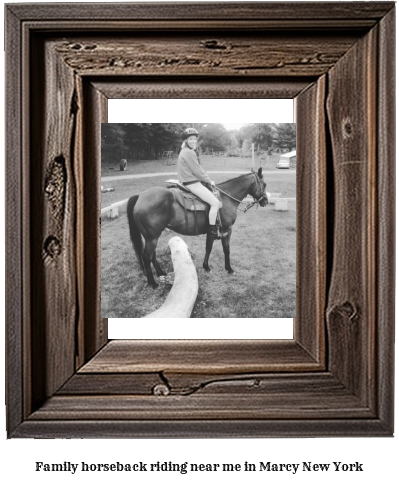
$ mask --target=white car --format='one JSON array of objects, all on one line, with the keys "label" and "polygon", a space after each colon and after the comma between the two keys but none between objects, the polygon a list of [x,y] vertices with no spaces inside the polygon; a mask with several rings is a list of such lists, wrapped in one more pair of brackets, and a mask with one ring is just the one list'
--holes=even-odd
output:
[{"label": "white car", "polygon": [[280,158],[277,164],[276,163],[276,168],[281,169],[289,169],[290,167],[290,161],[286,158]]}]

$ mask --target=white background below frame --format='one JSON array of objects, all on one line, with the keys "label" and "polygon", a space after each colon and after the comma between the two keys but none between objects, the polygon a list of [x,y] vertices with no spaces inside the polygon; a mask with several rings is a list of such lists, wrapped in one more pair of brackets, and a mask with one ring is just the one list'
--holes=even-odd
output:
[{"label": "white background below frame", "polygon": [[[293,99],[179,99],[117,99],[108,101],[108,123],[181,123],[191,119],[195,123],[224,123],[228,124],[265,123],[288,123],[293,122]],[[108,339],[293,339],[293,318],[271,318],[253,319],[247,318],[215,319],[148,319],[140,323],[139,319],[129,318],[109,318],[108,323]],[[136,258],[132,250],[132,259]]]}]

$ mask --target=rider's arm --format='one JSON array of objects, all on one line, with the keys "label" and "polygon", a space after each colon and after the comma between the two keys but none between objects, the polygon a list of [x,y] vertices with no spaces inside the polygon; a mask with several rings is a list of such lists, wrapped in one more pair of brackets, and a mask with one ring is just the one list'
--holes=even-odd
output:
[{"label": "rider's arm", "polygon": [[201,181],[211,184],[212,182],[210,178],[198,162],[196,154],[193,150],[187,150],[184,155],[184,159],[186,163],[188,168],[189,168],[193,175]]}]

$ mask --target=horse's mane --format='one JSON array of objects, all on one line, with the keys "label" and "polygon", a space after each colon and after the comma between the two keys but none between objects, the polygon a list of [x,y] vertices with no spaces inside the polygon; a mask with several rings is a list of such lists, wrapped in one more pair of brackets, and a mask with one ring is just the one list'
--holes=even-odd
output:
[{"label": "horse's mane", "polygon": [[233,182],[238,179],[243,178],[245,176],[247,176],[252,174],[254,173],[243,173],[245,174],[240,174],[240,175],[230,179],[217,184],[217,186],[219,186]]}]

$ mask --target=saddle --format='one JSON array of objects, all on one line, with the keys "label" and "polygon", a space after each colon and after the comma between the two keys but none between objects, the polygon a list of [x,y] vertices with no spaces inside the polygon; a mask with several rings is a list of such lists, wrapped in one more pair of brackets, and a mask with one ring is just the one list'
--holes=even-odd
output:
[{"label": "saddle", "polygon": [[[177,202],[183,207],[189,211],[209,211],[210,205],[202,200],[191,192],[187,187],[183,185],[177,180],[171,179],[166,181],[168,188],[172,190],[175,194]],[[215,196],[220,200],[220,193],[216,189],[217,195],[214,191]]]},{"label": "saddle", "polygon": [[[195,218],[195,225],[196,233],[198,236],[197,215],[197,211],[204,211],[208,215],[210,209],[210,205],[202,200],[191,192],[187,187],[183,185],[177,180],[170,179],[166,181],[167,187],[173,191],[177,202],[184,209],[186,226],[187,228],[188,224],[187,211],[193,211]],[[217,198],[221,201],[220,194],[217,189],[214,193]],[[219,214],[217,220],[220,220]]]}]

